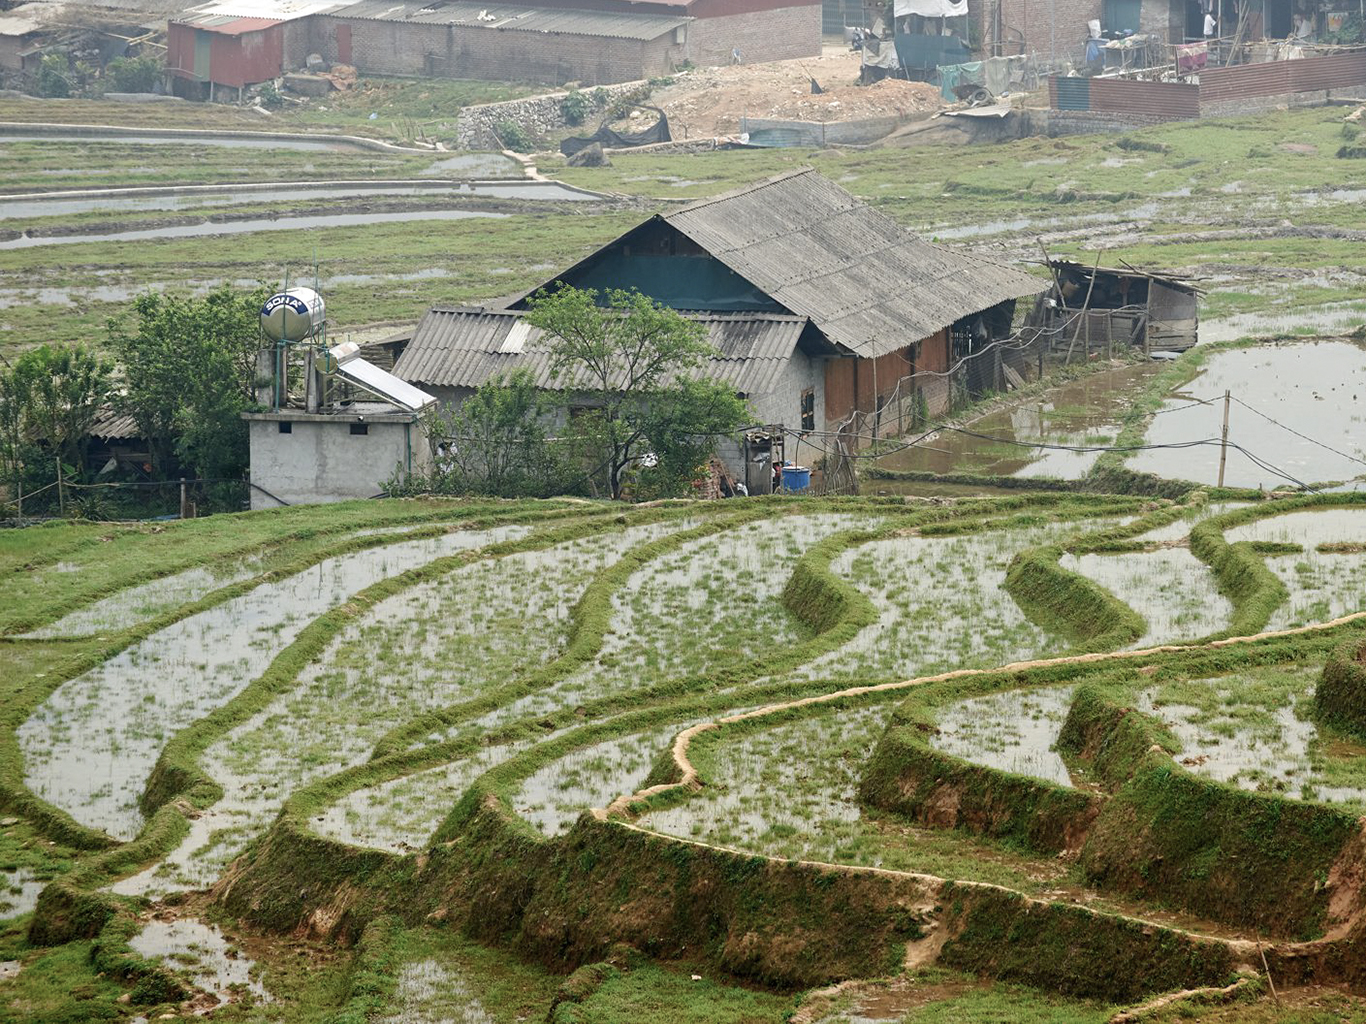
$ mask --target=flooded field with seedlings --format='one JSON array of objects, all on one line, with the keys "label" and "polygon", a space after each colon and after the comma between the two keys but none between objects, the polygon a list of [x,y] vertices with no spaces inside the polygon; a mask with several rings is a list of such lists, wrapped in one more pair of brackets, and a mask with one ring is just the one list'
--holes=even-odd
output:
[{"label": "flooded field with seedlings", "polygon": [[[135,975],[100,978],[95,998],[144,1011],[292,1021],[363,1005],[367,1019],[508,1021],[549,1008],[558,981],[541,950],[596,942],[608,959],[583,958],[589,1005],[635,1006],[678,973],[716,980],[703,1002],[721,1018],[764,988],[820,989],[840,961],[850,977],[886,978],[890,961],[976,971],[989,988],[999,969],[969,960],[971,936],[922,959],[897,906],[923,906],[919,935],[953,925],[946,914],[1007,923],[1025,906],[1045,930],[1068,927],[1061,907],[1085,907],[1085,935],[1136,917],[1170,941],[1221,951],[1260,927],[1281,970],[1302,941],[1354,912],[1321,878],[1350,850],[1356,815],[1366,808],[1366,743],[1351,695],[1359,636],[1359,498],[1345,493],[1264,500],[1198,490],[1161,496],[1043,492],[979,498],[779,497],[602,508],[595,504],[428,502],[405,520],[356,518],[348,505],[294,512],[254,540],[227,538],[209,517],[140,536],[136,526],[51,529],[48,552],[9,571],[76,580],[98,549],[113,553],[101,585],[56,590],[41,617],[18,618],[1,643],[12,653],[10,739],[18,758],[5,783],[17,825],[48,837],[37,848],[12,839],[0,936],[21,967],[4,985],[37,993],[76,941],[63,906],[97,915],[100,948],[136,958]],[[1213,855],[1145,788],[1165,772],[1192,802],[1284,801],[1304,859],[1276,880],[1274,899],[1301,909],[1273,923],[1270,895],[1219,902],[1261,864],[1252,853],[1216,862],[1217,888],[1191,889],[1181,872]],[[1115,1002],[1201,980],[1134,945],[1142,985],[1086,990]],[[797,933],[821,953],[806,966],[767,944]],[[1058,979],[1021,961],[1014,975],[1049,991]],[[1138,814],[1145,840],[1121,843]]]},{"label": "flooded field with seedlings", "polygon": [[[672,419],[609,480],[610,502],[576,478],[573,498],[395,496],[250,511],[204,492],[198,518],[117,521],[128,495],[86,485],[199,464],[194,430],[107,445],[68,473],[54,439],[15,427],[0,389],[0,494],[28,519],[43,509],[19,467],[60,474],[53,520],[0,534],[0,1021],[267,1024],[849,1024],[933,1022],[1300,1024],[1366,1020],[1366,390],[1363,114],[1357,102],[974,146],[926,142],[970,118],[917,120],[884,146],[827,148],[716,144],[683,114],[687,170],[667,145],[616,150],[598,167],[559,156],[557,133],[521,140],[499,121],[496,153],[453,149],[462,107],[531,96],[537,85],[363,77],[350,88],[275,107],[228,103],[0,96],[0,368],[46,343],[123,354],[140,296],[200,297],[286,276],[326,291],[328,342],[357,341],[385,368],[421,349],[415,322],[432,306],[500,309],[644,224],[712,253],[718,280],[753,288],[703,305],[760,332],[720,363],[805,359],[825,381],[782,405],[731,381],[816,483],[800,493],[707,500],[707,472],[679,498],[651,499],[690,427]],[[587,133],[697,83],[766,73],[747,61],[729,69],[678,69],[610,102],[591,83],[536,102]],[[803,231],[802,167],[919,237],[888,283],[877,233]],[[1131,295],[1070,294],[1063,260],[1145,283],[1144,330],[1097,344],[1053,325],[1050,311],[1144,306]],[[1151,296],[1159,278],[1196,291],[1199,343],[1180,345]],[[873,303],[889,337],[941,339],[947,361],[987,358],[960,374],[926,348],[890,349],[864,380]],[[853,399],[894,393],[900,438],[880,415],[839,425],[843,379]],[[793,88],[859,73],[848,48],[810,58]],[[567,409],[554,451],[614,421],[591,403]],[[765,205],[702,231],[716,198],[743,186]],[[891,80],[859,90],[877,103],[924,91],[927,115],[942,108],[935,86]],[[930,312],[998,290],[1003,297],[930,327]],[[511,336],[469,354],[511,368],[521,345]],[[776,247],[790,241],[845,269],[829,277]],[[50,374],[30,382],[75,437]],[[999,279],[957,280],[943,264],[1007,268]],[[801,298],[839,305],[838,339]],[[453,423],[440,472],[475,440]],[[249,359],[234,378],[238,398],[262,386]],[[137,383],[126,360],[110,377],[111,395]],[[1317,59],[1357,72],[1347,43]],[[240,467],[197,476],[242,485]]]}]

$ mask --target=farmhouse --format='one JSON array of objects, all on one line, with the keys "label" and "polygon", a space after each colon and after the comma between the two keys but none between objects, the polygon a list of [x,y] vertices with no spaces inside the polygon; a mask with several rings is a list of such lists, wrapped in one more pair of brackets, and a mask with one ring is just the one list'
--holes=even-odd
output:
[{"label": "farmhouse", "polygon": [[[1016,298],[1042,293],[1046,283],[1023,272],[921,240],[812,170],[799,170],[668,213],[656,215],[548,281],[543,288],[635,289],[704,323],[718,354],[701,371],[733,385],[764,423],[798,431],[869,430],[861,415],[883,409],[894,394],[926,415],[946,411],[955,386],[969,393],[1002,386],[1003,366],[999,348],[980,359],[966,359],[1010,332]],[[394,374],[455,405],[493,375],[526,365],[545,387],[554,387],[537,333],[520,319],[534,290],[502,310],[436,307],[427,313],[394,366]],[[887,415],[871,429],[894,434],[905,420]],[[897,387],[912,374],[918,379],[912,396]],[[726,459],[743,479],[736,452]]]}]

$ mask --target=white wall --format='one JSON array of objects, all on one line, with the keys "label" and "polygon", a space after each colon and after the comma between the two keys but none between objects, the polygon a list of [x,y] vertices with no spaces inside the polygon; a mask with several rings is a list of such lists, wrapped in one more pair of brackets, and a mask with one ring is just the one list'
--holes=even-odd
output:
[{"label": "white wall", "polygon": [[277,504],[269,494],[289,504],[328,502],[370,497],[380,492],[398,467],[408,466],[409,431],[413,471],[423,472],[429,459],[429,450],[418,423],[369,422],[367,435],[351,435],[349,418],[329,421],[293,420],[291,433],[280,433],[278,420],[249,420],[250,453],[253,509],[273,507]]}]

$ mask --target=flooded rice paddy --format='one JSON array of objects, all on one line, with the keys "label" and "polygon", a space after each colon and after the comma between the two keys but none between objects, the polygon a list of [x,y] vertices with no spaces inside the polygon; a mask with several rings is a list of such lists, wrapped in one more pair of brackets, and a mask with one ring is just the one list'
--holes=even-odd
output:
[{"label": "flooded rice paddy", "polygon": [[689,542],[638,570],[613,599],[612,624],[597,658],[546,691],[523,698],[480,720],[485,727],[517,717],[539,715],[639,686],[649,686],[757,658],[782,645],[799,643],[806,637],[805,629],[778,600],[796,562],[812,545],[838,531],[875,526],[876,518],[839,515],[808,516],[791,515],[751,524]]},{"label": "flooded rice paddy", "polygon": [[96,232],[59,235],[25,235],[0,242],[0,250],[5,250],[101,242],[139,241],[307,229],[311,228],[355,226],[410,221],[453,221],[473,219],[506,218],[507,214],[484,211],[437,210],[414,210],[385,213],[325,214],[215,222],[209,221],[185,225],[164,225],[152,228],[100,233]]},{"label": "flooded rice paddy", "polygon": [[388,196],[417,196],[439,198],[450,196],[549,201],[592,201],[601,197],[552,182],[525,181],[440,183],[434,180],[427,182],[365,183],[339,185],[299,183],[267,187],[235,188],[201,187],[177,189],[141,188],[118,189],[97,193],[0,196],[0,220],[36,218],[108,211],[179,211],[274,202]]},{"label": "flooded rice paddy", "polygon": [[1130,646],[1140,648],[1200,638],[1227,628],[1232,614],[1232,603],[1219,592],[1213,573],[1186,548],[1164,548],[1158,550],[1139,553],[1064,555],[1061,565],[1098,583],[1142,615],[1147,623],[1147,631]]},{"label": "flooded rice paddy", "polygon": [[594,808],[604,808],[621,795],[635,793],[641,788],[655,761],[666,753],[679,733],[695,724],[698,720],[689,720],[574,751],[541,769],[524,780],[512,798],[515,811],[549,837],[567,831],[584,812]]},{"label": "flooded rice paddy", "polygon": [[533,746],[533,740],[482,748],[468,757],[351,792],[330,806],[310,823],[312,830],[323,836],[355,846],[379,849],[394,853],[404,853],[425,849],[433,833],[479,776]]},{"label": "flooded rice paddy", "polygon": [[557,655],[567,643],[570,611],[595,573],[615,562],[630,546],[667,534],[676,524],[654,524],[471,565],[378,602],[361,620],[347,627],[303,673],[295,686],[207,749],[200,763],[223,788],[223,797],[194,823],[190,834],[162,864],[115,885],[115,892],[144,895],[207,886],[273,818],[288,795],[312,781],[365,761],[386,732],[421,714],[478,695],[530,671]]},{"label": "flooded rice paddy", "polygon": [[458,972],[432,958],[404,964],[399,974],[392,1006],[395,1012],[374,1018],[375,1024],[498,1024],[481,1002],[472,985]]},{"label": "flooded rice paddy", "polygon": [[1366,810],[1366,748],[1334,739],[1326,744],[1311,717],[1313,691],[1319,669],[1277,671],[1190,681],[1177,687],[1147,689],[1137,694],[1135,708],[1160,720],[1182,745],[1176,759],[1190,772],[1248,790],[1301,799],[1345,804],[1355,812]]},{"label": "flooded rice paddy", "polygon": [[35,794],[71,814],[77,821],[122,839],[135,837],[144,820],[136,802],[162,747],[178,731],[230,699],[259,675],[311,620],[370,584],[448,554],[521,535],[525,528],[510,527],[487,531],[450,533],[436,538],[405,542],[328,559],[285,580],[263,584],[247,594],[180,621],[138,643],[98,667],[61,685],[17,731],[24,762],[24,782]]},{"label": "flooded rice paddy", "polygon": [[1056,750],[1056,742],[1068,713],[1075,688],[1070,686],[1030,690],[1013,690],[960,701],[941,710],[938,717],[938,729],[930,738],[931,746],[961,759],[1010,773],[1037,778],[1060,786],[1071,787],[1073,782],[1067,766]]},{"label": "flooded rice paddy", "polygon": [[640,820],[642,826],[656,831],[773,856],[821,860],[848,859],[847,845],[858,842],[863,832],[856,795],[858,774],[885,727],[888,708],[881,706],[836,713],[747,734],[717,746],[714,773],[700,792],[679,806],[653,812]]},{"label": "flooded rice paddy", "polygon": [[35,638],[90,635],[106,632],[117,632],[181,606],[198,600],[214,590],[249,578],[260,571],[261,558],[253,557],[203,567],[197,567],[124,590],[68,614],[52,624],[24,635]]},{"label": "flooded rice paddy", "polygon": [[[1217,480],[1224,390],[1232,392],[1229,440],[1280,470],[1283,476],[1251,461],[1242,451],[1229,449],[1225,481],[1230,486],[1276,488],[1298,481],[1309,483],[1350,479],[1366,471],[1366,413],[1366,348],[1345,341],[1324,341],[1268,345],[1218,352],[1210,356],[1196,378],[1171,395],[1149,428],[1145,443],[1155,445],[1176,444],[1198,439],[1212,439],[1212,444],[1189,448],[1166,448],[1137,452],[1129,464],[1135,470],[1213,485]],[[1339,454],[1294,433],[1292,429],[1347,454]]]},{"label": "flooded rice paddy", "polygon": [[17,917],[30,912],[35,908],[39,895],[49,880],[36,878],[31,870],[21,866],[0,873],[0,920]]},{"label": "flooded rice paddy", "polygon": [[1298,512],[1261,519],[1226,530],[1225,539],[1230,542],[1251,541],[1297,544],[1303,548],[1299,553],[1264,555],[1267,567],[1281,579],[1290,596],[1273,614],[1266,628],[1281,629],[1323,622],[1366,608],[1366,509],[1325,509]]},{"label": "flooded rice paddy", "polygon": [[1050,634],[1028,619],[1004,588],[1006,568],[1017,551],[1049,542],[1077,529],[1076,524],[1052,524],[1044,526],[941,537],[899,537],[872,542],[841,554],[833,561],[831,570],[854,585],[873,602],[878,618],[848,643],[794,672],[797,677],[841,679],[908,678],[954,668],[984,667],[1041,655],[1067,647],[1063,639]]}]

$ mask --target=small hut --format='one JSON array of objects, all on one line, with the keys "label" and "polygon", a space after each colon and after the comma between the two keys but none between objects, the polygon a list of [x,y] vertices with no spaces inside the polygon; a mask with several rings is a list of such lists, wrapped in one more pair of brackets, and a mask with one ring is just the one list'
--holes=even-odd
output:
[{"label": "small hut", "polygon": [[1199,287],[1176,275],[1151,272],[1127,266],[1120,268],[1099,267],[1063,260],[1050,260],[1048,264],[1055,283],[1036,308],[1039,326],[1054,333],[1053,348],[1079,348],[1081,352],[1110,349],[1122,345],[1141,348],[1146,352],[1182,352],[1197,344]]}]

